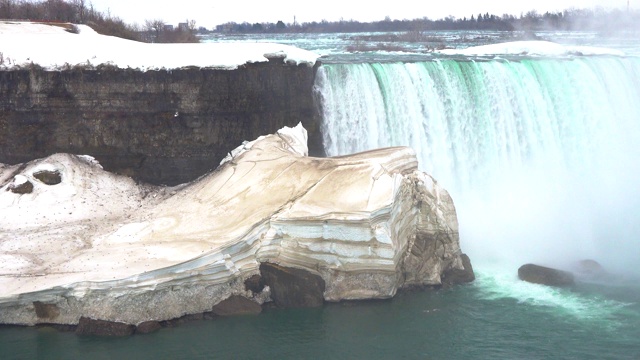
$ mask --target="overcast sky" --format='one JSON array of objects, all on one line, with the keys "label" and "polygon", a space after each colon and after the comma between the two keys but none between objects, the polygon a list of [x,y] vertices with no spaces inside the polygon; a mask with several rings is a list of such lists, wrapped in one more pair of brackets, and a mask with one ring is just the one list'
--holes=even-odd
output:
[{"label": "overcast sky", "polygon": [[[422,1],[418,0],[364,1],[334,0],[307,1],[293,0],[286,1],[278,0],[239,0],[233,1],[185,0],[91,0],[95,8],[121,18],[127,22],[142,24],[148,19],[160,19],[173,25],[188,19],[195,20],[197,25],[209,28],[227,22],[276,22],[280,19],[286,23],[292,23],[295,15],[297,22],[320,21],[324,19],[329,21],[344,20],[372,21],[381,20],[388,16],[392,19],[412,19],[425,17],[437,19],[452,15],[459,18],[475,14],[488,12],[492,14],[501,15],[506,13],[516,15],[532,10],[543,13],[547,11],[560,11],[571,8],[593,8],[599,6],[605,8],[626,8],[627,0],[494,0],[478,1],[462,0]],[[640,0],[631,0],[631,8],[636,9]],[[382,3],[384,6],[373,6],[374,3]]]}]

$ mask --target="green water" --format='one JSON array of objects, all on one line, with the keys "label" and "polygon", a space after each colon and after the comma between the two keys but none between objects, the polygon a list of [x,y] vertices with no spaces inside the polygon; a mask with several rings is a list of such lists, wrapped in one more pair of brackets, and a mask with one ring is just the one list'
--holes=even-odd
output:
[{"label": "green water", "polygon": [[511,273],[479,272],[476,283],[445,290],[407,293],[387,301],[329,304],[321,308],[307,309],[270,309],[257,316],[243,316],[194,321],[172,328],[164,328],[155,333],[121,338],[82,337],[45,328],[0,328],[0,358],[5,359],[636,359],[640,358],[640,287],[632,282],[603,285],[582,283],[571,289],[556,289],[519,282]]}]

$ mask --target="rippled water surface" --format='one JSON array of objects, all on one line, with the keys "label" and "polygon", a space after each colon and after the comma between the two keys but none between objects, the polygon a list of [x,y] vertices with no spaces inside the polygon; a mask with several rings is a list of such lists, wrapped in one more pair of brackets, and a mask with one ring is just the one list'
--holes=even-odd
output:
[{"label": "rippled water surface", "polygon": [[583,283],[571,289],[556,289],[519,282],[512,274],[489,272],[480,272],[475,284],[444,290],[402,294],[391,300],[333,304],[313,309],[273,309],[256,316],[243,316],[190,322],[174,328],[165,328],[155,333],[116,339],[78,336],[45,328],[0,328],[0,353],[3,359],[117,359],[231,359],[552,359],[636,359],[640,357],[640,316],[640,288],[622,283],[608,285]]}]

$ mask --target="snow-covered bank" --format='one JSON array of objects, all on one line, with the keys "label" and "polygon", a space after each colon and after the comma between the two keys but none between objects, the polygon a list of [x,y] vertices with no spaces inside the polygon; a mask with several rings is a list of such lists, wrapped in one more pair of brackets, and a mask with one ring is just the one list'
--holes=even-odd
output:
[{"label": "snow-covered bank", "polygon": [[[269,299],[269,287],[257,294],[244,288],[244,280],[259,273],[260,264],[266,262],[304,270],[321,277],[325,284],[323,298],[329,301],[391,297],[402,287],[444,284],[448,272],[463,269],[454,204],[446,191],[429,176],[417,170],[415,154],[410,148],[388,148],[343,157],[322,159],[307,157],[306,131],[299,125],[245,144],[212,173],[188,185],[169,188],[139,185],[127,178],[105,172],[90,158],[61,153],[20,166],[0,166],[0,216],[3,220],[0,235],[0,323],[34,324],[39,322],[76,323],[81,316],[137,324],[144,321],[175,318],[185,314],[210,311],[212,306],[233,295],[243,296],[259,303]],[[34,310],[34,301],[55,307],[54,318],[41,319]]]},{"label": "snow-covered bank", "polygon": [[563,45],[547,41],[516,41],[514,42],[509,42],[477,46],[461,49],[450,49],[438,50],[439,53],[447,55],[481,56],[496,55],[518,55],[541,56],[556,56],[579,55],[611,55],[622,56],[626,55],[622,51],[606,48],[582,46],[573,46]]},{"label": "snow-covered bank", "polygon": [[75,34],[60,26],[25,22],[0,21],[0,69],[34,64],[51,69],[56,69],[79,65],[94,66],[106,64],[122,68],[131,68],[145,70],[196,67],[222,69],[234,69],[246,63],[265,62],[270,58],[283,58],[286,63],[314,65],[319,55],[292,46],[270,43],[211,43],[189,44],[147,44],[98,34],[86,25],[74,25]]}]

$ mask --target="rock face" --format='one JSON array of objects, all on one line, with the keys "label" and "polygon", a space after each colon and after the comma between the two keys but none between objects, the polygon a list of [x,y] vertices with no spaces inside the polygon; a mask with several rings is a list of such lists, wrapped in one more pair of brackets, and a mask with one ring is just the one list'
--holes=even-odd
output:
[{"label": "rock face", "polygon": [[102,66],[95,69],[76,68],[59,71],[48,71],[36,66],[26,69],[0,70],[0,163],[12,164],[21,163],[59,153],[87,154],[95,157],[106,170],[130,176],[148,183],[174,185],[191,181],[213,169],[228,152],[244,140],[275,132],[283,126],[294,126],[300,122],[308,129],[310,136],[310,151],[312,155],[323,155],[318,115],[313,100],[313,86],[317,66],[283,64],[283,59],[274,57],[268,62],[246,64],[235,70],[185,69],[143,71]]},{"label": "rock face", "polygon": [[452,268],[445,272],[443,276],[443,283],[447,285],[452,285],[456,284],[472,282],[475,280],[475,276],[471,262],[469,257],[465,254],[461,254],[461,257],[463,265],[463,269],[456,268]]},{"label": "rock face", "polygon": [[45,304],[39,301],[35,301],[33,304],[35,309],[36,315],[39,319],[54,320],[60,313],[58,307],[54,304]]},{"label": "rock face", "polygon": [[518,269],[518,275],[521,280],[533,283],[554,286],[568,286],[574,284],[574,277],[572,273],[560,270],[532,264],[525,264]]},{"label": "rock face", "polygon": [[271,263],[265,262],[260,265],[260,272],[265,280],[265,284],[271,288],[271,296],[277,306],[286,307],[312,307],[321,306],[324,301],[323,295],[325,288],[325,283],[321,276],[312,273],[304,270],[276,265]]},{"label": "rock face", "polygon": [[[243,312],[271,300],[282,306],[314,306],[326,301],[390,298],[402,287],[439,286],[457,270],[470,272],[461,255],[455,209],[450,196],[428,175],[417,170],[416,154],[409,148],[388,148],[335,158],[307,157],[306,133],[300,125],[241,145],[228,156],[217,170],[189,184],[169,188],[144,185],[105,171],[92,157],[58,154],[22,165],[0,165],[0,274],[0,323],[33,325],[39,323],[78,324],[80,317],[134,325],[217,311],[221,313]],[[61,182],[51,186],[34,177],[44,171],[59,174]],[[33,184],[32,193],[18,194],[6,190],[27,180]]]}]

